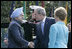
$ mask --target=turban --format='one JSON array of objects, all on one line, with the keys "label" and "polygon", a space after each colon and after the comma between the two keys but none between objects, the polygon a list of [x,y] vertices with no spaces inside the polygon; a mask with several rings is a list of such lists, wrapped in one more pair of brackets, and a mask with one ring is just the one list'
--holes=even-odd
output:
[{"label": "turban", "polygon": [[10,17],[12,18],[19,17],[23,12],[23,7],[22,7],[15,9],[11,15]]}]

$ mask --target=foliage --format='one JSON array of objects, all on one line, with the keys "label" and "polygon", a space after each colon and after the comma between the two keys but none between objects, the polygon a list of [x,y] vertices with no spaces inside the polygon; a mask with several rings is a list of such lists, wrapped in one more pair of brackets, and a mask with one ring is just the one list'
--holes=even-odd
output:
[{"label": "foliage", "polygon": [[[71,1],[44,1],[45,6],[44,7],[46,10],[46,15],[49,16],[50,16],[50,11],[51,12],[55,12],[54,11],[55,9],[60,6],[66,7],[66,2],[68,2],[68,20],[69,22],[69,18],[71,15]],[[9,13],[10,13],[11,5],[12,1],[1,1],[1,23],[6,23],[10,22],[10,18]],[[26,19],[30,17],[31,15],[29,6],[32,5],[36,5],[36,1],[26,1]],[[16,9],[16,8],[24,6],[24,5],[23,1],[15,1],[15,5],[14,9]],[[38,1],[39,6],[43,5],[42,4],[41,1]],[[51,15],[52,17],[53,15],[53,13]]]}]

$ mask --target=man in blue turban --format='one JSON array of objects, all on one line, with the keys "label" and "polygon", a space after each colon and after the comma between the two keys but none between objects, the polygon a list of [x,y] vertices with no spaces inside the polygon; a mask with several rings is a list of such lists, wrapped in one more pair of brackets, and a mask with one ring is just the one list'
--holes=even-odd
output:
[{"label": "man in blue turban", "polygon": [[15,9],[11,15],[12,20],[8,28],[8,48],[27,48],[28,47],[33,48],[33,43],[31,42],[26,41],[23,37],[23,33],[22,30],[23,32],[21,25],[23,21],[24,14],[23,13],[23,7]]}]

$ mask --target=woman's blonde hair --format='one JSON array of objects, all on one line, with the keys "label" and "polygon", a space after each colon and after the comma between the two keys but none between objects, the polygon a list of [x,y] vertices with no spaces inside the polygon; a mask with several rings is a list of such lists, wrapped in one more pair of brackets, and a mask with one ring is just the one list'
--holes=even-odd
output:
[{"label": "woman's blonde hair", "polygon": [[60,20],[65,20],[66,15],[67,17],[67,12],[65,8],[63,7],[58,7],[54,12],[54,16],[59,17]]}]

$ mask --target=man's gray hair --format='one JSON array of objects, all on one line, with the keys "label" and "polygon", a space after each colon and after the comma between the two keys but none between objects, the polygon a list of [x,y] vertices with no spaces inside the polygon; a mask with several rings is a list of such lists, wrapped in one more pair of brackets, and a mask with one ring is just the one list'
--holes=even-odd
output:
[{"label": "man's gray hair", "polygon": [[40,14],[44,16],[46,16],[46,12],[44,8],[37,8],[36,10],[38,14]]}]

